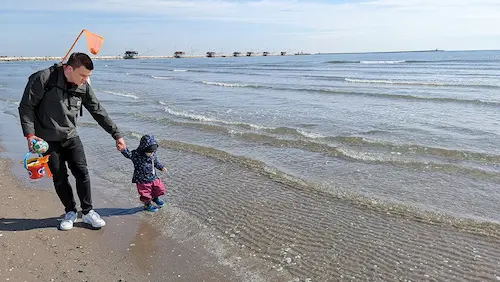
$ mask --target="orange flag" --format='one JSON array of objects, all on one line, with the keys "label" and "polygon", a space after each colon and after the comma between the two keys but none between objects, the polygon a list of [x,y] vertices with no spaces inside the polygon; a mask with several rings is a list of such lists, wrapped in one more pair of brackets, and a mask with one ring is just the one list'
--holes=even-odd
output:
[{"label": "orange flag", "polygon": [[99,52],[103,44],[104,40],[105,39],[101,36],[91,32],[87,30],[85,30],[85,33],[87,41],[88,47],[90,51],[93,55],[97,55]]}]

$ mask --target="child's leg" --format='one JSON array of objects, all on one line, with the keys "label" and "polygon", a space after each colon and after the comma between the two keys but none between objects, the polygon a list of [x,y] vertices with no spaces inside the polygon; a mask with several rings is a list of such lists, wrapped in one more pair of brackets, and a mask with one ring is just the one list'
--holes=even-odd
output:
[{"label": "child's leg", "polygon": [[166,188],[162,181],[158,178],[154,180],[154,181],[152,184],[152,193],[151,195],[153,199],[155,199],[165,194],[166,192]]},{"label": "child's leg", "polygon": [[140,196],[140,201],[142,201],[144,203],[150,203],[152,199],[152,187],[153,183],[137,183],[137,189]]}]

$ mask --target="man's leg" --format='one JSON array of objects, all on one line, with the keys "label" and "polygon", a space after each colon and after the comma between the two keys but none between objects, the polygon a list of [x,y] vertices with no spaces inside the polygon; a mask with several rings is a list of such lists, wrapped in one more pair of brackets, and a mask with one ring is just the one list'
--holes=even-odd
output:
[{"label": "man's leg", "polygon": [[63,145],[68,152],[68,165],[71,171],[76,180],[76,188],[80,200],[83,216],[82,218],[83,222],[91,225],[95,228],[100,228],[105,226],[105,221],[101,219],[100,215],[92,209],[91,190],[90,178],[89,175],[83,145],[79,137],[71,138]]},{"label": "man's leg", "polygon": [[49,167],[53,176],[53,181],[56,192],[65,208],[65,213],[72,211],[76,212],[76,205],[73,194],[72,188],[69,182],[66,164],[67,159],[67,155],[65,151],[62,147],[60,142],[49,142],[49,150],[45,154],[45,155],[49,154],[50,155],[48,163]]},{"label": "man's leg", "polygon": [[86,158],[83,145],[79,137],[75,137],[68,140],[63,144],[64,149],[67,153],[68,158],[67,159],[68,165],[76,181],[76,188],[80,201],[82,212],[85,216],[92,208],[91,190],[91,186],[90,179],[87,167]]}]

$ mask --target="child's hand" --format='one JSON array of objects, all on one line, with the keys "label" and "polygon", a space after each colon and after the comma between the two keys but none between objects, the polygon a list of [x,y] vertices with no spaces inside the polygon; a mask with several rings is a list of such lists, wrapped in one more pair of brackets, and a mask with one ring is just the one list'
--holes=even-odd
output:
[{"label": "child's hand", "polygon": [[167,167],[163,167],[162,171],[165,172],[167,172]]}]

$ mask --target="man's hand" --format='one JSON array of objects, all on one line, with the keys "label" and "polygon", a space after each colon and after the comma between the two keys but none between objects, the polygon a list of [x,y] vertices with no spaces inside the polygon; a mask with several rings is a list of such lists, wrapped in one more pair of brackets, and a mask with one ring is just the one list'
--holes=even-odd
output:
[{"label": "man's hand", "polygon": [[38,137],[34,135],[31,136],[27,138],[29,152],[34,152],[33,145],[33,140],[38,141],[42,141],[43,139]]},{"label": "man's hand", "polygon": [[124,139],[122,138],[118,138],[116,141],[116,147],[118,151],[122,151],[122,150],[126,149],[126,144]]}]

